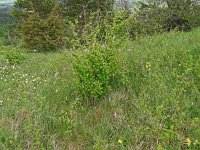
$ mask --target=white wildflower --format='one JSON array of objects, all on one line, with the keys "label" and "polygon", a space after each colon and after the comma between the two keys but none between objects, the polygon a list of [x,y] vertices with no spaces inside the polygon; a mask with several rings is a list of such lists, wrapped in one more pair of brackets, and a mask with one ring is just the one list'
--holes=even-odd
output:
[{"label": "white wildflower", "polygon": [[1,99],[0,104],[1,107],[3,105],[3,101]]}]

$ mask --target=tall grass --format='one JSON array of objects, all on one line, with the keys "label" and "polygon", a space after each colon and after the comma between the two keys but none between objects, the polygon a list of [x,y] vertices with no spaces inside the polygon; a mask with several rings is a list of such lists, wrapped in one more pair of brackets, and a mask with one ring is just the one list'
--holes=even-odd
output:
[{"label": "tall grass", "polygon": [[195,29],[194,31],[186,33],[176,32],[138,39],[133,42],[123,43],[120,48],[126,59],[126,64],[129,69],[129,81],[128,85],[113,91],[99,103],[93,106],[88,106],[81,103],[81,97],[75,92],[73,79],[71,68],[71,52],[55,53],[25,53],[25,58],[20,65],[10,65],[6,60],[4,55],[0,52],[0,149],[98,149],[156,149],[160,150],[165,149],[200,149],[200,142],[200,75],[200,29]]}]

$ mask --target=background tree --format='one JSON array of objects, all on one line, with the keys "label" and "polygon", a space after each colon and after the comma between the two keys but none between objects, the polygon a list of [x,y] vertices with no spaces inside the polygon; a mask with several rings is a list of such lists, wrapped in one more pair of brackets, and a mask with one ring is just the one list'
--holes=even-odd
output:
[{"label": "background tree", "polygon": [[20,19],[21,18],[25,19],[24,18],[28,17],[31,12],[34,11],[38,13],[38,15],[43,16],[45,16],[49,14],[57,3],[57,1],[55,0],[39,0],[41,1],[35,0],[16,0],[14,3],[14,8],[13,12],[14,16]]},{"label": "background tree", "polygon": [[66,15],[72,18],[80,17],[81,16],[85,13],[87,13],[87,15],[98,10],[102,11],[103,12],[112,10],[115,2],[115,0],[103,0],[105,1],[99,0],[62,0],[60,1],[63,7],[65,14]]},{"label": "background tree", "polygon": [[42,51],[51,50],[55,50],[64,46],[64,42],[65,32],[64,23],[62,17],[61,17],[59,12],[58,5],[56,5],[52,10],[49,15],[46,16],[46,18],[44,18],[40,16],[40,12],[37,12],[37,10],[34,10],[30,16],[22,22],[21,27],[21,34],[24,41],[27,47],[32,49],[36,49]]},{"label": "background tree", "polygon": [[152,27],[155,26],[155,21],[157,25],[163,27],[164,32],[165,31],[169,31],[176,28],[179,30],[183,31],[187,31],[196,26],[199,24],[198,14],[200,9],[198,7],[200,1],[198,0],[147,0],[145,3],[141,1],[137,2],[139,3],[139,17],[136,18],[140,18],[141,22],[146,22],[141,24],[154,24]]}]

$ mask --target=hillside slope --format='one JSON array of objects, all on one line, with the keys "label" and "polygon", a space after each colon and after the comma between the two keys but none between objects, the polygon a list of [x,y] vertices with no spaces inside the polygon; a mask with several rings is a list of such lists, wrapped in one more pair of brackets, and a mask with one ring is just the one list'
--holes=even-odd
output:
[{"label": "hillside slope", "polygon": [[90,149],[125,149],[136,149],[140,150],[149,149],[165,150],[184,149],[200,149],[200,42],[200,28],[187,33],[174,32],[136,40],[132,42],[126,42],[120,47],[126,59],[126,63],[129,69],[129,81],[127,86],[113,91],[99,103],[92,106],[87,105],[80,102],[80,97],[74,88],[73,78],[71,68],[71,52],[53,53],[27,53],[19,54],[26,58],[18,65],[11,65],[7,63],[6,55],[8,59],[9,52],[16,49],[9,47],[1,46],[0,60],[0,149]]}]

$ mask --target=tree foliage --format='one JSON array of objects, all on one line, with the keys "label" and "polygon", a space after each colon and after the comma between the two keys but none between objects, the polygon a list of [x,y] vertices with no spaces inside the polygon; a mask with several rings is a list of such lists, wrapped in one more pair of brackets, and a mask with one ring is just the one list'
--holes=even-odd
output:
[{"label": "tree foliage", "polygon": [[56,4],[56,0],[39,0],[41,1],[35,0],[16,0],[14,4],[14,8],[13,13],[16,18],[18,18],[18,20],[25,19],[31,15],[33,11],[37,12],[38,15],[41,16],[45,17],[50,13],[57,3]]},{"label": "tree foliage", "polygon": [[[134,5],[128,0],[77,0],[16,0],[15,2],[13,14],[17,18],[19,27],[22,34],[22,37],[26,43],[31,49],[30,43],[35,41],[30,41],[30,39],[36,39],[37,35],[41,37],[37,39],[51,40],[55,41],[55,38],[48,38],[54,36],[61,41],[65,36],[65,42],[69,47],[77,43],[81,45],[87,45],[88,41],[97,41],[95,40],[106,41],[105,36],[107,33],[106,28],[112,29],[114,36],[112,37],[124,38],[124,36],[134,38],[139,35],[152,35],[159,32],[159,33],[169,31],[173,29],[177,29],[181,31],[188,31],[194,27],[200,25],[200,18],[199,16],[200,8],[199,4],[200,0],[148,0],[144,2],[142,1],[137,2],[138,5]],[[51,43],[50,49],[54,49],[52,45],[53,42],[46,42],[46,46],[40,46],[45,44],[41,42],[39,48],[47,48],[47,44],[47,43]],[[118,15],[121,17],[117,23],[115,19],[119,12],[124,15]],[[55,7],[59,7],[59,9],[54,15],[53,13]],[[50,27],[55,34],[48,34]],[[39,42],[36,42],[33,46],[37,46]],[[60,46],[62,42],[55,44]],[[135,6],[139,6],[137,10]],[[29,41],[29,44],[26,42]]]},{"label": "tree foliage", "polygon": [[33,11],[31,15],[25,20],[22,22],[21,29],[21,33],[22,37],[24,40],[27,47],[32,49],[43,50],[54,50],[59,48],[63,46],[64,42],[63,40],[65,35],[64,34],[64,23],[60,15],[59,14],[58,7],[55,7],[46,18],[42,18],[37,11]]},{"label": "tree foliage", "polygon": [[[103,1],[97,0],[39,0],[41,1],[35,0],[17,0],[14,5],[14,9],[13,13],[16,18],[20,21],[18,23],[20,31],[25,42],[28,47],[33,48],[38,47],[36,48],[54,49],[55,45],[60,45],[61,43],[53,45],[52,44],[55,39],[56,38],[61,41],[59,37],[63,37],[64,33],[65,33],[64,29],[63,24],[64,22],[68,25],[72,22],[78,21],[77,27],[77,31],[78,37],[82,37],[86,29],[86,24],[88,24],[92,14],[98,11],[103,15],[100,16],[106,15],[106,13],[112,11],[114,3],[114,0],[107,0]],[[56,13],[51,13],[56,6],[60,8]],[[67,30],[66,34],[70,32],[68,26],[65,29]],[[65,35],[66,37],[70,37],[72,35]],[[53,29],[52,33],[48,33]],[[46,45],[50,43],[49,46]],[[52,42],[49,42],[50,39]]]},{"label": "tree foliage", "polygon": [[157,24],[163,28],[163,31],[169,31],[176,28],[181,31],[187,31],[194,27],[198,25],[198,18],[196,14],[198,14],[200,9],[199,8],[199,0],[148,0],[147,3],[142,3],[144,2],[139,1],[139,14],[138,18],[142,18],[140,22],[150,21]]}]

